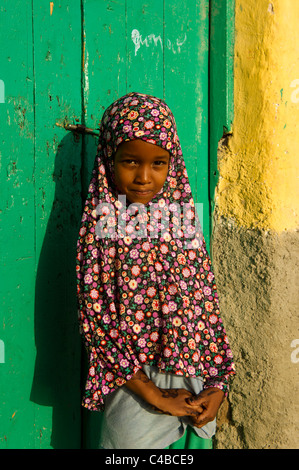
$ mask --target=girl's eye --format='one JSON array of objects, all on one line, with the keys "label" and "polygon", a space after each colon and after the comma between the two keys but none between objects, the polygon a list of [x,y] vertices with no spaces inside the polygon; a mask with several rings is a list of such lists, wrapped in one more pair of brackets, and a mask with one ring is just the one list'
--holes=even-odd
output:
[{"label": "girl's eye", "polygon": [[[135,160],[129,159],[125,160],[123,160],[123,162],[131,166],[138,165],[139,162]],[[163,160],[159,161],[155,161],[154,164],[153,162],[154,166],[162,166],[167,164],[167,162]]]}]

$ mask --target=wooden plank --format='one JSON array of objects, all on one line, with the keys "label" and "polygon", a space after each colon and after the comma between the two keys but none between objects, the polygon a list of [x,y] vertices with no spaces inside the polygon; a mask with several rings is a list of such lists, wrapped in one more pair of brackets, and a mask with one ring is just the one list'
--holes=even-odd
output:
[{"label": "wooden plank", "polygon": [[[1,296],[2,302],[0,338],[3,342],[5,356],[0,365],[1,398],[0,409],[0,448],[21,448],[34,446],[35,437],[34,418],[34,407],[29,401],[35,352],[33,339],[35,258],[34,205],[34,121],[32,39],[31,31],[32,25],[31,6],[20,1],[11,2],[3,1],[0,9],[1,21],[0,37],[1,47],[0,55],[2,65],[0,77],[4,85],[4,99],[0,106],[1,119],[0,138],[2,143],[0,153],[1,159],[0,172],[1,184],[0,231],[1,253]],[[22,38],[22,48],[19,46]]]},{"label": "wooden plank", "polygon": [[114,1],[106,0],[99,2],[91,2],[87,0],[82,0],[83,20],[83,69],[84,73],[83,82],[84,103],[86,124],[92,126],[99,121],[102,113],[109,104],[119,97],[126,93],[126,41],[125,0]]},{"label": "wooden plank", "polygon": [[35,81],[35,126],[36,244],[35,327],[35,341],[37,350],[31,400],[40,405],[37,419],[40,423],[45,415],[51,415],[51,424],[44,434],[40,445],[44,448],[79,448],[81,441],[81,409],[80,405],[81,353],[81,342],[78,330],[77,317],[75,269],[76,243],[81,215],[81,141],[55,124],[74,123],[81,120],[81,6],[79,0],[72,1],[42,2],[33,0],[34,59]]},{"label": "wooden plank", "polygon": [[164,80],[163,73],[164,51],[163,23],[164,13],[164,2],[157,0],[138,2],[131,0],[127,0],[126,13],[127,72],[127,91],[134,91],[148,94],[164,98],[164,90],[163,86]]},{"label": "wooden plank", "polygon": [[209,105],[210,111],[209,127],[210,127],[209,157],[210,165],[210,188],[211,214],[214,210],[214,202],[215,188],[218,182],[219,175],[217,164],[217,151],[218,143],[224,135],[231,132],[234,112],[233,94],[234,60],[234,17],[235,1],[225,0],[210,0],[211,7],[210,20],[210,64],[209,68],[210,76],[210,101]]},{"label": "wooden plank", "polygon": [[186,0],[175,3],[165,0],[164,63],[165,87],[165,98],[174,112],[189,178],[195,202],[199,204],[198,208],[200,217],[207,243],[209,246],[209,210],[208,187],[209,183],[208,174],[208,101],[209,93],[208,88],[209,20],[209,0],[193,2]]},{"label": "wooden plank", "polygon": [[[116,1],[104,0],[100,2],[93,2],[82,0],[82,46],[83,50],[82,61],[82,83],[83,109],[82,122],[90,128],[98,128],[104,111],[114,100],[125,94],[127,90],[126,65],[126,41],[125,0]],[[83,136],[83,170],[82,174],[83,200],[86,196],[96,153],[97,139],[92,136]]]}]

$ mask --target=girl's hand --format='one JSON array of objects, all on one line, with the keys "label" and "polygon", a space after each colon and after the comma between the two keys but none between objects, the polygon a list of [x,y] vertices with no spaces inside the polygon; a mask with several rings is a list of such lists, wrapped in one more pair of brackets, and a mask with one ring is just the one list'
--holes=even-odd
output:
[{"label": "girl's hand", "polygon": [[130,380],[126,382],[125,386],[144,400],[155,410],[161,413],[168,414],[174,416],[193,416],[195,419],[203,409],[201,405],[188,403],[188,399],[191,399],[192,393],[184,389],[162,389],[156,386],[147,376],[142,370],[138,370]]},{"label": "girl's hand", "polygon": [[202,408],[202,412],[192,418],[193,425],[200,428],[209,422],[214,420],[216,416],[218,410],[224,398],[224,392],[218,388],[212,387],[202,391],[199,395],[188,398],[187,401],[190,404],[198,406]]},{"label": "girl's hand", "polygon": [[203,411],[201,405],[189,403],[188,400],[191,400],[193,396],[191,392],[190,392],[185,389],[163,389],[159,388],[155,396],[155,405],[151,407],[157,411],[166,414],[174,416],[190,416],[194,418],[194,419],[198,419],[199,413]]}]

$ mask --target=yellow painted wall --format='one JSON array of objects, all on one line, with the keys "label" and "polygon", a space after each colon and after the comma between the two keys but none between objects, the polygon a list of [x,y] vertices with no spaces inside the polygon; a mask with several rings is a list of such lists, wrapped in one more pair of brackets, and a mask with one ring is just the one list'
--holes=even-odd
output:
[{"label": "yellow painted wall", "polygon": [[285,230],[293,230],[299,226],[299,72],[299,1],[289,0],[275,0],[271,2],[267,0],[236,0],[235,23],[234,108],[234,121],[231,136],[226,147],[219,151],[219,182],[216,193],[217,214],[234,220],[240,226],[281,232]]}]

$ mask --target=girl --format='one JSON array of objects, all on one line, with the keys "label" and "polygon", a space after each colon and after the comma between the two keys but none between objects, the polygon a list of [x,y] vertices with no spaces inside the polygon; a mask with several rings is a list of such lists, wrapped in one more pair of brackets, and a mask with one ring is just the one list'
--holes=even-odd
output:
[{"label": "girl", "polygon": [[102,119],[97,154],[82,219],[77,246],[77,283],[80,329],[84,336],[89,358],[89,368],[83,405],[90,410],[104,410],[104,418],[101,447],[118,449],[163,448],[172,445],[187,432],[202,438],[209,438],[215,433],[215,417],[219,406],[228,391],[228,378],[235,373],[231,351],[219,313],[219,304],[210,260],[199,224],[173,115],[164,100],[138,93],[129,93],[109,106]]}]

